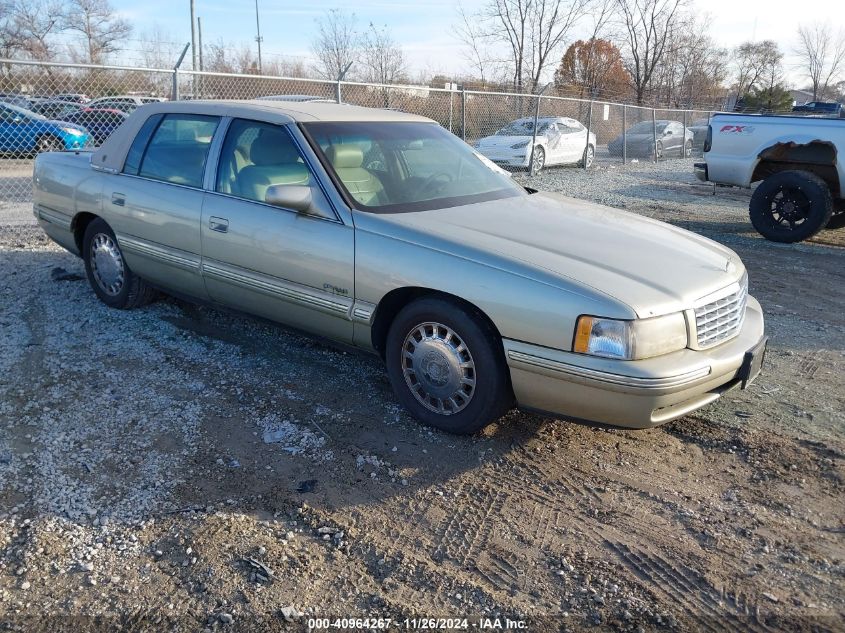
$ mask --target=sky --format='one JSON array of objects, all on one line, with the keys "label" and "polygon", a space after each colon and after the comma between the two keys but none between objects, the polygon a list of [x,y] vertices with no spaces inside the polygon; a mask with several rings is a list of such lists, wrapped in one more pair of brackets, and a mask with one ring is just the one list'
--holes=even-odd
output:
[{"label": "sky", "polygon": [[[459,75],[469,69],[461,44],[454,35],[452,25],[458,21],[456,0],[362,0],[355,2],[333,0],[258,0],[265,56],[311,57],[310,42],[316,29],[316,19],[330,9],[341,8],[356,14],[361,29],[370,22],[387,27],[395,40],[403,46],[412,77],[421,72]],[[709,14],[712,21],[711,34],[721,46],[732,47],[751,39],[777,41],[784,53],[788,78],[793,82],[802,82],[793,51],[796,41],[796,30],[799,23],[826,22],[836,27],[844,21],[836,2],[810,2],[800,5],[800,16],[795,15],[797,5],[791,0],[693,0],[698,11]],[[196,0],[196,14],[202,18],[203,38],[206,44],[222,39],[227,42],[255,44],[255,0]],[[186,42],[190,40],[190,23],[189,0],[111,0],[115,10],[131,21],[135,28],[135,37],[157,27],[175,41]],[[484,4],[485,0],[461,0],[464,7],[469,13]],[[575,30],[572,40],[586,32]]]}]

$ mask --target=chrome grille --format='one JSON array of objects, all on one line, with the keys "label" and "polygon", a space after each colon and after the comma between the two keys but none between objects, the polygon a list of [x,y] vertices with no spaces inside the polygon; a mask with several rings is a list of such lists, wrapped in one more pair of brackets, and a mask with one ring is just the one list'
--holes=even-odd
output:
[{"label": "chrome grille", "polygon": [[735,292],[694,309],[695,314],[698,348],[710,347],[733,337],[738,333],[742,326],[745,314],[748,292],[747,274],[739,281],[739,287]]}]

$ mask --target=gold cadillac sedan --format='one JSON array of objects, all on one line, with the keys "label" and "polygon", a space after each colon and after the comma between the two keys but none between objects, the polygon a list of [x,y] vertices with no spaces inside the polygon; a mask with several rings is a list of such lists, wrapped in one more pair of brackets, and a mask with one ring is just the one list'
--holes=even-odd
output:
[{"label": "gold cadillac sedan", "polygon": [[165,102],[140,107],[97,151],[40,154],[34,170],[34,212],[45,232],[59,244],[82,257],[93,292],[109,307],[138,308],[161,291],[250,313],[381,355],[398,400],[421,422],[456,433],[475,433],[514,406],[579,421],[632,428],[649,428],[694,411],[735,387],[746,387],[760,372],[766,344],[761,306],[749,295],[746,269],[733,251],[698,235],[629,213],[519,186],[482,155],[429,119],[395,112],[319,102],[264,101]]}]

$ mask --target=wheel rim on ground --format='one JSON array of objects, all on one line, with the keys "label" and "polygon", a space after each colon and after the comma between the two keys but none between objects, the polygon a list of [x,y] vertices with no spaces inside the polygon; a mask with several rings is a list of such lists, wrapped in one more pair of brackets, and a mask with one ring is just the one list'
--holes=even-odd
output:
[{"label": "wheel rim on ground", "polygon": [[533,173],[539,172],[544,166],[544,162],[545,158],[543,149],[539,147],[534,150],[532,164],[532,169]]},{"label": "wheel rim on ground", "polygon": [[812,204],[808,197],[799,189],[788,187],[781,187],[771,198],[766,214],[773,227],[784,228],[788,226],[790,230],[794,230],[805,222],[810,216]]},{"label": "wheel rim on ground", "polygon": [[685,145],[684,156],[689,158],[692,154],[692,144],[689,140]]},{"label": "wheel rim on ground", "polygon": [[123,287],[125,279],[125,267],[119,248],[112,237],[104,233],[98,233],[92,239],[89,258],[92,274],[101,290],[110,296],[115,296],[119,294]]},{"label": "wheel rim on ground", "polygon": [[60,151],[64,149],[56,139],[48,138],[41,138],[38,144],[39,151],[43,152]]},{"label": "wheel rim on ground", "polygon": [[655,149],[656,157],[658,159],[662,158],[663,152],[663,148],[662,143],[658,142]]},{"label": "wheel rim on ground", "polygon": [[592,165],[594,158],[594,149],[591,145],[587,149],[585,163],[586,167],[590,167]]},{"label": "wheel rim on ground", "polygon": [[402,349],[401,364],[406,384],[418,402],[431,411],[443,415],[453,415],[465,409],[471,401],[475,392],[476,380],[475,365],[471,352],[463,339],[454,330],[438,322],[425,322],[414,327],[405,338]]}]

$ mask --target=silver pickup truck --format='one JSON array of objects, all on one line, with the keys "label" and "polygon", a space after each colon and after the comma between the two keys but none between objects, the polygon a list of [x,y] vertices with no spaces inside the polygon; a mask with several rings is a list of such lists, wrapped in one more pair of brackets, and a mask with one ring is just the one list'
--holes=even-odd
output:
[{"label": "silver pickup truck", "polygon": [[457,433],[474,433],[515,405],[573,419],[634,428],[653,427],[712,402],[729,389],[745,386],[759,374],[765,351],[762,310],[748,292],[748,275],[736,253],[703,237],[633,214],[523,188],[473,149],[429,119],[401,113],[325,103],[264,102],[171,102],[142,106],[95,152],[40,154],[34,172],[34,212],[49,237],[83,258],[90,284],[99,299],[113,308],[132,308],[152,300],[158,290],[237,309],[377,353],[383,358],[397,398],[422,422]]},{"label": "silver pickup truck", "polygon": [[780,242],[796,242],[810,238],[825,227],[838,228],[845,225],[845,206],[843,188],[845,181],[845,163],[842,158],[845,147],[845,120],[794,116],[772,116],[733,114],[716,114],[711,118],[704,149],[704,162],[695,164],[696,175],[701,180],[719,184],[746,187],[759,183],[752,195],[749,207],[750,219],[756,230],[767,239]]}]

